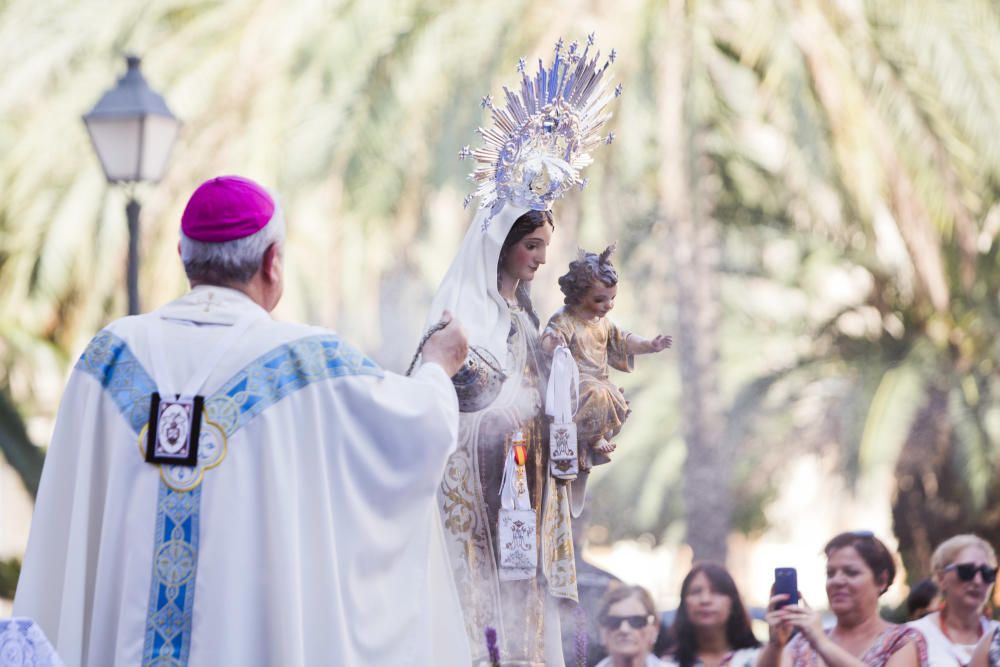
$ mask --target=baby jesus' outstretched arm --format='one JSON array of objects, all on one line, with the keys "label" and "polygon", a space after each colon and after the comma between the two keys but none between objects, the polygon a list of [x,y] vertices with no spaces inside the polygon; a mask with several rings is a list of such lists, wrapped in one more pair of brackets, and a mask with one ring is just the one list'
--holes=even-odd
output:
[{"label": "baby jesus' outstretched arm", "polygon": [[626,352],[631,355],[638,354],[642,354],[657,353],[671,347],[672,343],[672,337],[668,335],[658,335],[651,339],[646,339],[634,334],[629,334],[626,341]]}]

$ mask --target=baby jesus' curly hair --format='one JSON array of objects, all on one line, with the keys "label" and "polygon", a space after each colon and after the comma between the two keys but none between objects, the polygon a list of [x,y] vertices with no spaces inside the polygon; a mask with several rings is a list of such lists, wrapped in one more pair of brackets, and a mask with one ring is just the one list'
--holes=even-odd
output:
[{"label": "baby jesus' curly hair", "polygon": [[568,306],[579,305],[587,292],[595,283],[599,282],[608,287],[616,285],[619,279],[617,271],[611,262],[610,257],[616,249],[616,244],[611,244],[600,255],[580,249],[577,260],[572,261],[569,266],[569,271],[558,279],[559,286],[564,295],[564,304]]}]

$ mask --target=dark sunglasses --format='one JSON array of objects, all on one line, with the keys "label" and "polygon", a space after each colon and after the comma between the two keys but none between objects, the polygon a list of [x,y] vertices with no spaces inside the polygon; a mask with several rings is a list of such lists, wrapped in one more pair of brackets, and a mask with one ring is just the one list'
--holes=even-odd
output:
[{"label": "dark sunglasses", "polygon": [[654,621],[654,617],[651,613],[650,615],[612,616],[605,616],[601,621],[601,625],[608,630],[616,630],[620,627],[622,622],[626,622],[631,628],[638,630],[648,626]]},{"label": "dark sunglasses", "polygon": [[952,564],[944,568],[944,572],[951,571],[955,571],[959,579],[964,582],[968,582],[973,580],[977,572],[979,572],[984,583],[990,584],[995,582],[998,570],[998,568],[985,565],[977,565],[973,563],[962,563],[958,564]]}]

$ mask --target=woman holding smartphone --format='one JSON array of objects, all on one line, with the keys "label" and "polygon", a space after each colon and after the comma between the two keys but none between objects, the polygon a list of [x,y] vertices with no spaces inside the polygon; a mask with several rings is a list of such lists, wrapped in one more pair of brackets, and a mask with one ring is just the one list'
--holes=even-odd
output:
[{"label": "woman holding smartphone", "polygon": [[[925,667],[929,665],[925,641],[912,627],[889,624],[878,615],[878,600],[894,580],[896,570],[893,557],[884,544],[869,532],[851,532],[837,535],[823,548],[827,558],[827,579],[826,588],[830,609],[836,617],[836,625],[824,632],[819,614],[802,599],[800,605],[779,606],[788,598],[784,593],[771,598],[767,618],[770,628],[770,640],[761,653],[757,667],[860,667]],[[792,630],[798,630],[798,634],[791,639]]]},{"label": "woman holding smartphone", "polygon": [[931,559],[931,567],[940,592],[941,609],[909,624],[922,633],[928,645],[929,659],[932,665],[946,667],[963,667],[969,664],[978,641],[1000,624],[983,616],[983,610],[990,596],[997,573],[997,560],[995,551],[989,543],[974,534],[963,534],[948,539],[936,548]]}]

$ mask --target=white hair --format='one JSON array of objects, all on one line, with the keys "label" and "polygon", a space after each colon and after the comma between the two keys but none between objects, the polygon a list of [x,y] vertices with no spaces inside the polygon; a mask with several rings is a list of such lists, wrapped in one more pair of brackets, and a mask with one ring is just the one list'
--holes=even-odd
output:
[{"label": "white hair", "polygon": [[219,242],[205,242],[192,239],[181,232],[180,247],[181,257],[188,279],[194,282],[222,285],[235,283],[242,284],[248,282],[260,268],[265,251],[274,243],[283,244],[285,236],[285,220],[280,207],[276,205],[272,218],[266,225],[252,235],[231,241]]}]

